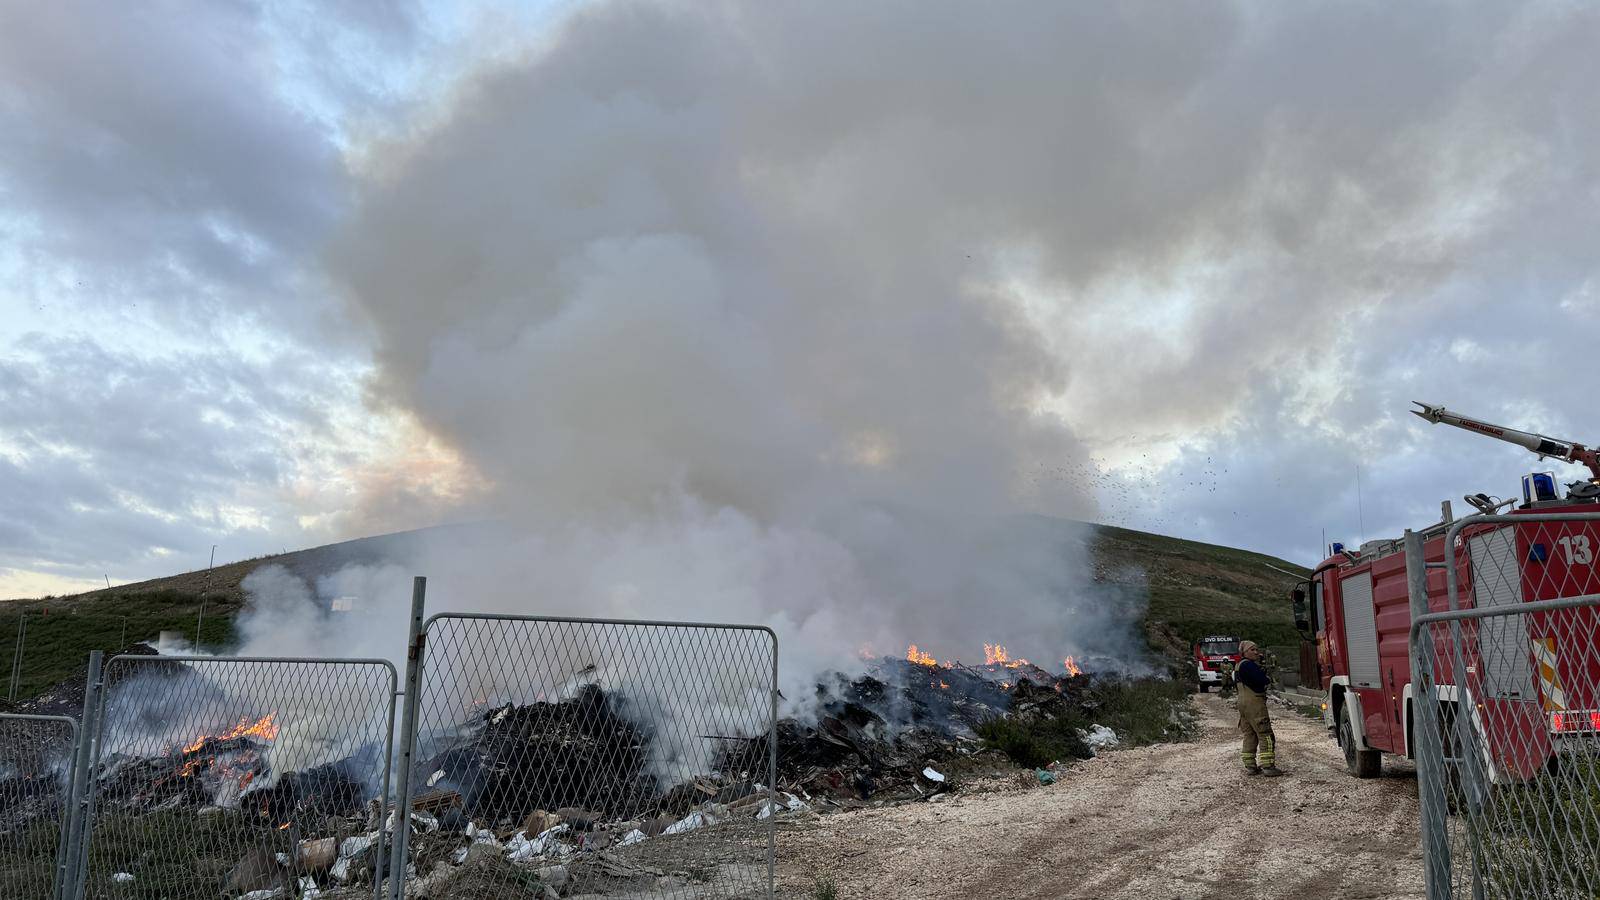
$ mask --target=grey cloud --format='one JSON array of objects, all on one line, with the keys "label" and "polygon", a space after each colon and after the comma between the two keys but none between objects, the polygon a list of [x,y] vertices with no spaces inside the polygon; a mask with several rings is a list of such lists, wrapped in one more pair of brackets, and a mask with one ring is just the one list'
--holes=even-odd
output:
[{"label": "grey cloud", "polygon": [[[333,435],[313,396],[333,382],[328,372],[307,356],[258,368],[217,354],[143,358],[113,353],[89,341],[31,338],[0,360],[0,407],[6,411],[0,441],[8,453],[0,462],[0,490],[8,500],[0,514],[0,565],[79,576],[114,572],[120,581],[203,564],[209,545],[220,540],[229,545],[227,559],[304,537],[285,487],[301,461],[294,452],[295,441],[328,440]],[[266,520],[255,524],[232,521],[227,507],[247,507]]]},{"label": "grey cloud", "polygon": [[302,300],[306,258],[345,201],[343,169],[330,139],[294,108],[274,78],[272,54],[255,8],[243,3],[144,6],[68,2],[0,7],[0,192],[11,240],[27,248],[26,277],[84,284],[76,296],[90,304],[145,302],[145,318],[162,317],[178,332],[201,333],[218,316],[247,312],[295,322],[316,305]]},{"label": "grey cloud", "polygon": [[[1294,392],[1297,371],[1282,372],[1225,428],[1193,436],[1191,446],[1169,465],[1143,476],[1112,478],[1105,517],[1120,524],[1184,533],[1225,544],[1261,549],[1309,563],[1320,554],[1320,531],[1347,544],[1399,534],[1437,520],[1440,501],[1451,500],[1458,515],[1471,511],[1460,499],[1469,492],[1516,497],[1522,473],[1550,470],[1565,482],[1585,476],[1583,468],[1539,459],[1519,448],[1448,427],[1429,425],[1407,414],[1412,400],[1438,402],[1487,420],[1595,445],[1600,431],[1584,398],[1583,386],[1600,382],[1600,361],[1588,350],[1600,328],[1600,310],[1539,299],[1518,303],[1453,297],[1423,304],[1382,307],[1338,335],[1340,344],[1314,344],[1307,353],[1332,353],[1338,372],[1337,389],[1324,401],[1310,406]],[[1356,466],[1361,466],[1361,492],[1357,493]]]}]

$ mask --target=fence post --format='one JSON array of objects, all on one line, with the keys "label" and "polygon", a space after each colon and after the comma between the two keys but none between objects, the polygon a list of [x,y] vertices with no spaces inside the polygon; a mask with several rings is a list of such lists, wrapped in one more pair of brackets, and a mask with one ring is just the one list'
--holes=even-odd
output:
[{"label": "fence post", "polygon": [[69,818],[65,851],[62,856],[58,878],[62,900],[75,900],[83,896],[88,828],[88,795],[93,785],[93,759],[92,746],[97,735],[99,699],[104,651],[96,650],[90,652],[83,707],[80,718],[78,741],[75,750],[71,786],[69,792]]},{"label": "fence post", "polygon": [[[768,755],[769,803],[775,817],[777,806],[777,759],[779,686],[778,639],[775,631],[768,629],[772,644],[772,670],[771,699],[769,714]],[[776,863],[775,828],[768,828],[767,833],[767,894],[769,898],[774,897]]]},{"label": "fence post", "polygon": [[[1412,724],[1418,746],[1416,750],[1421,804],[1421,849],[1424,864],[1425,894],[1427,900],[1450,900],[1452,893],[1450,874],[1451,869],[1445,788],[1442,735],[1437,721],[1438,707],[1431,660],[1423,658],[1419,640],[1410,642],[1411,681],[1414,686]],[[1423,536],[1407,529],[1404,534],[1404,547],[1411,615],[1413,620],[1430,612],[1427,589],[1427,570]]]},{"label": "fence post", "polygon": [[25,639],[25,631],[26,613],[19,613],[19,628],[16,642],[8,693],[8,700],[15,701],[17,696],[20,677]]},{"label": "fence post", "polygon": [[406,862],[409,842],[411,791],[410,784],[416,740],[416,725],[419,689],[423,662],[425,637],[424,620],[426,582],[425,576],[415,576],[413,586],[412,611],[410,623],[400,741],[399,766],[395,805],[393,815],[395,826],[391,843],[391,857],[389,869],[390,886],[389,897],[400,900],[404,890]]}]

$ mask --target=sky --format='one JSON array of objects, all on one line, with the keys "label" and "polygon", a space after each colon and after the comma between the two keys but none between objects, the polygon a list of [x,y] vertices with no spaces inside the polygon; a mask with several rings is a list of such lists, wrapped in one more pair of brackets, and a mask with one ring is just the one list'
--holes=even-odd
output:
[{"label": "sky", "polygon": [[1479,491],[1510,497],[1527,470],[1580,471],[1407,415],[1414,399],[1568,439],[1600,441],[1600,426],[1583,400],[1600,382],[1600,94],[1600,12],[1578,4],[1052,4],[553,2],[548,3],[0,3],[0,597],[39,596],[150,578],[281,550],[436,523],[510,518],[541,534],[576,523],[614,539],[694,520],[658,545],[691,548],[757,523],[762,554],[821,533],[852,547],[873,543],[871,522],[839,512],[866,502],[946,514],[1027,512],[1104,522],[1315,561],[1326,539],[1359,542],[1436,520],[1440,501]]}]

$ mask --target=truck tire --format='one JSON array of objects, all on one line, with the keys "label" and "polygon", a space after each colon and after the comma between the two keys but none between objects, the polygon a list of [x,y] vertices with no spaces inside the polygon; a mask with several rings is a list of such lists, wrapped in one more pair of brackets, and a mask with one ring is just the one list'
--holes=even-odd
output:
[{"label": "truck tire", "polygon": [[1344,754],[1347,769],[1351,775],[1361,779],[1377,778],[1381,773],[1381,756],[1378,750],[1361,750],[1356,747],[1350,717],[1348,705],[1342,705],[1340,709],[1338,731],[1338,742]]},{"label": "truck tire", "polygon": [[1198,687],[1200,693],[1206,693],[1209,691],[1209,687],[1207,683],[1201,682]]}]

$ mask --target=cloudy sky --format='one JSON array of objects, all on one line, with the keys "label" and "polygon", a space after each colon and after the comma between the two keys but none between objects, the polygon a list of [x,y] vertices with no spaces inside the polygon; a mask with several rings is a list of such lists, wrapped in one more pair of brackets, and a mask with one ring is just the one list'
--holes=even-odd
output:
[{"label": "cloudy sky", "polygon": [[417,525],[495,517],[626,527],[666,497],[771,523],[826,520],[838,496],[944,509],[1039,512],[1124,525],[1313,560],[1322,540],[1380,537],[1432,519],[1441,500],[1479,491],[1509,496],[1523,471],[1560,466],[1405,415],[1414,398],[1567,438],[1600,440],[1587,400],[1600,380],[1600,53],[1600,12],[1577,4],[1053,4],[548,2],[544,3],[0,3],[0,598],[154,577],[222,561]]}]

